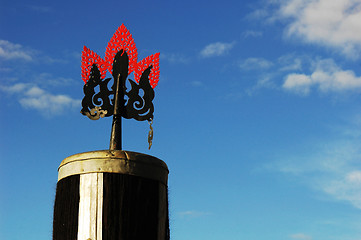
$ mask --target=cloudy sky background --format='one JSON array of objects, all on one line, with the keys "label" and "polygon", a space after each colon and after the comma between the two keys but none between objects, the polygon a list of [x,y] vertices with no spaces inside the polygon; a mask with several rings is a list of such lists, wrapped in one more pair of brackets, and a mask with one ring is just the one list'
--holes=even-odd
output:
[{"label": "cloudy sky background", "polygon": [[81,51],[85,45],[103,57],[107,43],[119,25],[124,23],[134,37],[140,59],[160,51],[160,81],[156,88],[153,148],[148,152],[146,139],[149,127],[147,122],[125,121],[123,133],[124,149],[141,152],[159,157],[167,163],[170,170],[169,185],[171,236],[173,240],[203,239],[312,240],[361,240],[361,96],[361,0],[345,0],[199,1],[186,1],[134,2],[117,1],[97,2],[93,1],[61,2],[37,1],[2,1],[0,9],[0,95],[2,116],[0,122],[0,239],[50,239],[52,229],[52,212],[58,166],[64,157],[81,152],[108,148],[111,119],[91,121],[80,114],[83,82],[80,75]]}]

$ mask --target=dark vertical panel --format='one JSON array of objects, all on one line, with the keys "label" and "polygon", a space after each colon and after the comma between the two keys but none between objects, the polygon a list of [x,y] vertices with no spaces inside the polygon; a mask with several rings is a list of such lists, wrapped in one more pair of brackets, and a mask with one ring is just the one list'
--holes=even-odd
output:
[{"label": "dark vertical panel", "polygon": [[[159,189],[162,185],[157,181],[129,175],[110,173],[104,173],[104,181],[103,230],[103,240],[135,240],[139,239],[146,240],[158,240],[159,208]],[[167,231],[166,236],[169,236],[169,228],[164,231]],[[164,226],[169,226],[167,222]]]},{"label": "dark vertical panel", "polygon": [[57,184],[55,201],[54,205],[53,226],[53,240],[77,240],[78,224],[79,197],[79,189],[80,175],[73,175],[60,180]]},{"label": "dark vertical panel", "polygon": [[169,218],[169,204],[168,193],[168,189],[166,186],[166,205],[167,203],[166,209],[167,207],[166,214],[166,220],[165,225],[166,223],[165,227],[166,225],[164,232],[165,230],[165,235],[164,240],[170,240],[170,235]]}]

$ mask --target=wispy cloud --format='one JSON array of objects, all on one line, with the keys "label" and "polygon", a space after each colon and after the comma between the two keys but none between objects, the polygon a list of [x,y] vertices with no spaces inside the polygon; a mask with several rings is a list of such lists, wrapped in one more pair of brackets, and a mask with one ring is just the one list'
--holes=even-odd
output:
[{"label": "wispy cloud", "polygon": [[203,49],[201,50],[200,55],[203,57],[207,57],[220,56],[225,54],[229,52],[229,50],[231,50],[235,44],[235,42],[229,43],[215,42],[217,43],[212,43],[208,45]]},{"label": "wispy cloud", "polygon": [[257,79],[254,85],[246,89],[246,94],[250,96],[254,95],[254,93],[260,89],[264,88],[275,89],[281,89],[278,79],[282,78],[285,74],[289,74],[293,71],[299,71],[303,69],[304,65],[311,65],[305,63],[311,59],[304,56],[297,56],[294,54],[287,54],[276,58],[278,59],[270,60],[263,58],[255,57],[251,57],[241,61],[238,65],[241,71],[252,71],[252,77]]},{"label": "wispy cloud", "polygon": [[160,59],[163,60],[167,61],[171,63],[180,63],[185,64],[190,62],[190,58],[187,57],[181,54],[173,53],[161,53],[160,55]]},{"label": "wispy cloud", "polygon": [[302,240],[312,240],[312,237],[308,235],[301,233],[295,233],[297,234],[293,234],[289,236],[291,238],[289,239]]},{"label": "wispy cloud", "polygon": [[248,58],[245,60],[239,65],[241,69],[248,70],[261,69],[265,69],[270,68],[273,64],[272,62],[267,60],[263,58],[262,58],[250,57],[252,58]]},{"label": "wispy cloud", "polygon": [[45,55],[39,51],[22,45],[17,43],[13,43],[9,41],[1,39],[0,40],[0,60],[7,61],[17,60],[21,60],[29,63],[34,62],[40,62],[46,64],[61,63],[65,63],[69,62],[66,59],[54,58],[50,56]]},{"label": "wispy cloud", "polygon": [[[282,71],[298,71],[302,70],[303,64],[305,56],[296,56],[293,54],[289,54],[279,57],[277,61],[280,66],[279,70]],[[308,58],[307,60],[309,60]]]},{"label": "wispy cloud", "polygon": [[[361,76],[356,75],[354,71],[350,69],[344,69],[340,66],[331,58],[324,59],[317,57],[313,57],[305,55],[286,54],[272,61],[264,58],[251,57],[241,61],[238,65],[242,71],[253,71],[254,73],[253,77],[258,78],[255,85],[247,89],[247,91],[251,90],[252,94],[255,90],[267,87],[265,88],[281,89],[288,92],[297,94],[305,97],[315,90],[322,93],[334,93],[338,94],[343,93],[357,92],[361,91]],[[284,79],[280,84],[279,79]]]},{"label": "wispy cloud", "polygon": [[26,88],[28,88],[28,84],[22,83],[18,83],[16,84],[15,84],[11,86],[0,86],[0,89],[3,91],[8,93],[9,94],[17,94],[22,92],[25,91]]},{"label": "wispy cloud", "polygon": [[11,97],[15,97],[23,108],[36,110],[46,117],[48,117],[61,114],[67,111],[71,111],[75,108],[80,106],[81,100],[74,99],[66,95],[58,94],[53,94],[35,85],[22,83],[18,83],[11,86],[0,86],[0,90],[7,93],[11,95]]},{"label": "wispy cloud", "polygon": [[273,81],[272,83],[272,76],[269,74],[265,74],[260,76],[255,85],[245,90],[248,96],[253,96],[256,91],[262,88],[269,88],[273,89],[277,87]]},{"label": "wispy cloud", "polygon": [[248,30],[242,33],[243,38],[254,37],[260,37],[264,34],[260,31]]},{"label": "wispy cloud", "polygon": [[44,73],[37,74],[37,75],[33,77],[33,82],[36,84],[42,85],[42,86],[46,85],[51,86],[65,86],[74,83],[74,80],[71,78],[67,78],[59,76],[54,76],[54,75],[49,73],[43,72]]},{"label": "wispy cloud", "polygon": [[11,68],[5,67],[0,67],[0,72],[10,72],[13,70]]},{"label": "wispy cloud", "polygon": [[263,6],[263,8],[259,8],[253,11],[246,16],[246,18],[250,19],[251,20],[258,19],[256,20],[267,18],[270,16],[270,11],[269,13],[268,9],[264,8],[266,6]]},{"label": "wispy cloud", "polygon": [[320,0],[310,0],[306,1],[294,0],[288,1],[280,1],[279,9],[275,17],[279,19],[287,19],[289,22],[285,31],[287,36],[294,36],[299,38],[303,41],[331,47],[340,51],[347,56],[353,58],[359,57],[359,53],[361,49],[361,19],[361,0],[344,0],[340,1]]},{"label": "wispy cloud", "polygon": [[32,61],[33,59],[34,51],[27,49],[25,49],[22,45],[9,42],[9,41],[0,39],[0,59],[7,60],[19,60]]},{"label": "wispy cloud", "polygon": [[356,208],[361,210],[361,170],[359,162],[361,158],[361,135],[349,134],[352,132],[359,132],[361,125],[360,117],[355,117],[356,120],[350,122],[344,126],[332,126],[333,131],[339,129],[333,140],[329,139],[321,141],[323,143],[314,142],[309,148],[309,152],[305,152],[294,154],[290,153],[286,153],[287,156],[283,156],[281,160],[273,163],[271,169],[278,171],[288,176],[292,176],[317,191],[321,192],[333,200],[348,203]]},{"label": "wispy cloud", "polygon": [[335,63],[332,59],[323,59],[315,61],[313,68],[312,73],[308,74],[291,73],[286,76],[284,82],[282,86],[285,90],[306,95],[310,93],[312,87],[316,87],[319,91],[324,92],[340,92],[361,89],[361,77],[355,75],[355,73],[351,70],[344,70],[339,67]]},{"label": "wispy cloud", "polygon": [[360,209],[361,209],[361,170],[356,170],[352,171],[353,170],[350,171],[345,173],[341,178],[342,179],[334,179],[329,183],[331,184],[325,185],[323,186],[323,190],[328,194],[335,197],[336,199],[350,202],[352,205]]},{"label": "wispy cloud", "polygon": [[293,73],[288,75],[287,76],[284,83],[283,83],[282,87],[287,90],[290,91],[303,95],[307,95],[309,94],[311,85],[313,84],[311,78],[308,76],[304,74],[297,74]]}]

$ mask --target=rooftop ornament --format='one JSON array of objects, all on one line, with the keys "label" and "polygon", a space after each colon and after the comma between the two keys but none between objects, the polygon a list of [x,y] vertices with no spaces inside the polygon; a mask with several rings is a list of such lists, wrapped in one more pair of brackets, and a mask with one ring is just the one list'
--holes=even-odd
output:
[{"label": "rooftop ornament", "polygon": [[[82,106],[81,113],[93,120],[97,120],[101,117],[108,117],[113,116],[110,144],[109,150],[122,150],[121,127],[121,118],[132,119],[139,121],[148,121],[150,125],[150,130],[148,136],[149,150],[152,144],[153,132],[152,126],[154,107],[152,101],[155,95],[154,90],[159,80],[159,53],[152,54],[138,62],[138,52],[132,36],[123,23],[116,31],[106,47],[105,55],[104,59],[85,46],[82,53],[82,78],[85,83],[83,90],[85,95],[82,101]],[[113,77],[113,86],[109,90],[108,85],[112,78],[105,78],[108,70]],[[134,74],[134,81],[126,78],[132,73]],[[96,93],[95,89],[99,86],[100,91]],[[129,81],[130,89],[126,88]]]},{"label": "rooftop ornament", "polygon": [[[150,131],[148,136],[149,148],[151,147],[153,134],[152,126],[154,107],[152,102],[155,94],[154,89],[159,79],[159,53],[151,55],[138,62],[138,54],[133,38],[125,26],[121,25],[114,34],[107,46],[104,59],[85,46],[82,55],[82,78],[85,82],[81,113],[93,120],[113,116],[110,144],[109,150],[91,151],[75,154],[64,159],[58,169],[58,179],[54,204],[53,225],[53,240],[102,240],[118,239],[127,240],[133,239],[164,240],[170,239],[168,200],[168,189],[167,185],[169,171],[166,163],[156,157],[136,152],[122,150],[121,131],[121,122],[123,118],[150,122]],[[111,74],[112,78],[106,78],[107,72]],[[130,74],[134,75],[134,80],[129,79]]]}]

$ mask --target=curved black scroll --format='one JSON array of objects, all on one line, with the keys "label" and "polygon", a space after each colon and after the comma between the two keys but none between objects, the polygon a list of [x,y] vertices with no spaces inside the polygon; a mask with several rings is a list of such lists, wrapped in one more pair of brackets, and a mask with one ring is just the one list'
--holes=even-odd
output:
[{"label": "curved black scroll", "polygon": [[[113,106],[109,97],[113,94],[113,91],[109,90],[107,86],[111,78],[109,78],[102,80],[100,72],[96,64],[93,64],[88,82],[84,86],[83,90],[85,95],[82,101],[82,107],[81,113],[89,117],[90,119],[95,120],[99,119],[101,117],[107,117],[113,115]],[[95,89],[99,84],[100,91],[97,93],[95,93]]]},{"label": "curved black scroll", "polygon": [[[153,119],[154,106],[152,102],[155,96],[154,91],[150,84],[149,80],[149,76],[152,65],[143,72],[139,82],[139,84],[137,84],[133,81],[129,79],[131,86],[131,90],[125,93],[129,98],[125,107],[125,111],[124,112],[123,117],[128,119],[133,118],[139,121],[149,120]],[[139,90],[143,90],[144,95],[142,97]]]}]

